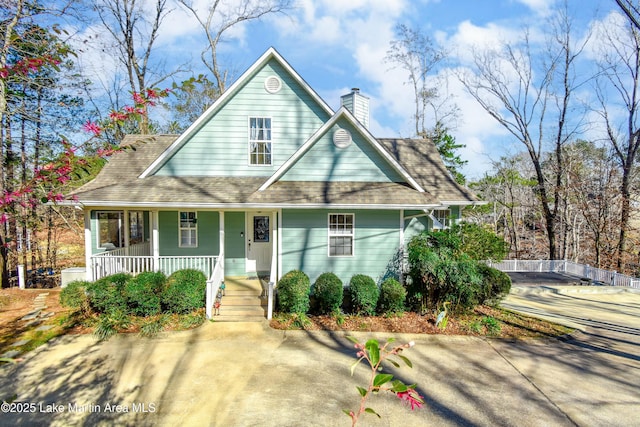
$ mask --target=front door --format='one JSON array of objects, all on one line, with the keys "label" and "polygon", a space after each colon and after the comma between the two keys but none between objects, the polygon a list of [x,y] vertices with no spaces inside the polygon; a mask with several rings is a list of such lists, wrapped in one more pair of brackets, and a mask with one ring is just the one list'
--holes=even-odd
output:
[{"label": "front door", "polygon": [[247,216],[247,273],[267,272],[270,270],[272,251],[272,226],[270,213],[253,213],[249,212]]}]

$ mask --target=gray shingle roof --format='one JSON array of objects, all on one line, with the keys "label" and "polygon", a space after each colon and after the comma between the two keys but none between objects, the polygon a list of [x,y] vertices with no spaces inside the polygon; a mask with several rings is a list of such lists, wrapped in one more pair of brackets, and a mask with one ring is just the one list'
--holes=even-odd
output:
[{"label": "gray shingle roof", "polygon": [[433,207],[445,202],[471,203],[478,200],[469,192],[455,183],[448,174],[433,144],[423,140],[395,139],[380,139],[381,143],[418,182],[427,191],[422,194],[404,183],[370,182],[319,182],[277,181],[264,191],[257,191],[267,178],[217,177],[190,177],[150,176],[143,179],[137,178],[150,164],[176,140],[177,135],[133,136],[129,135],[121,142],[125,150],[114,155],[94,180],[72,192],[82,204],[94,206],[190,206],[213,207],[249,205],[259,207],[280,207],[297,206],[301,207],[370,205],[380,207]]},{"label": "gray shingle roof", "polygon": [[425,190],[429,192],[439,201],[478,201],[477,197],[467,189],[455,182],[446,168],[435,146],[430,140],[422,139],[394,139],[384,138],[378,140],[381,144],[408,172]]}]

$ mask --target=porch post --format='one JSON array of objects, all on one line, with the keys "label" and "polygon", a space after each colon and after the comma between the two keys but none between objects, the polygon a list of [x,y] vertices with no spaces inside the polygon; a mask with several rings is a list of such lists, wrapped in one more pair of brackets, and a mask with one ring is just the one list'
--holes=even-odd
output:
[{"label": "porch post", "polygon": [[399,262],[399,275],[398,280],[399,278],[400,283],[404,284],[404,255],[405,251],[404,238],[404,228],[405,224],[404,215],[404,209],[400,209],[399,214],[399,248],[398,253],[400,257]]},{"label": "porch post", "polygon": [[282,209],[277,209],[277,219],[278,237],[277,246],[276,244],[277,250],[277,273],[276,278],[278,281],[282,274],[282,256],[283,250],[282,252],[283,231],[282,233],[283,228],[282,223],[283,225],[283,218]]},{"label": "porch post", "polygon": [[278,258],[279,252],[278,250],[280,237],[279,234],[278,219],[277,210],[275,210],[270,213],[269,219],[272,230],[272,237],[271,235],[272,243],[272,250],[270,264],[270,276],[269,281],[274,283],[277,279],[278,275]]},{"label": "porch post", "polygon": [[130,236],[129,215],[129,211],[125,209],[123,213],[123,222],[122,227],[124,230],[124,241],[125,253],[126,255],[130,255],[129,251],[130,241]]},{"label": "porch post", "polygon": [[160,267],[159,243],[159,215],[157,210],[155,210],[150,212],[152,220],[152,240],[151,238],[154,271],[159,271]]},{"label": "porch post", "polygon": [[225,215],[224,211],[220,211],[219,214],[219,255],[218,262],[221,262],[222,279],[223,281],[225,276],[224,269],[225,247]]},{"label": "porch post", "polygon": [[91,221],[90,211],[86,209],[84,211],[84,235],[85,257],[85,265],[86,270],[85,272],[87,281],[95,281],[92,262],[91,255],[92,257]]}]

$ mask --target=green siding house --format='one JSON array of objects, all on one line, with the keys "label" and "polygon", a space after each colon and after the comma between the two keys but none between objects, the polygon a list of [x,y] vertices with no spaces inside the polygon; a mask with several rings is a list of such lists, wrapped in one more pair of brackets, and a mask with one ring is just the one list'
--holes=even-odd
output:
[{"label": "green siding house", "polygon": [[74,192],[74,199],[84,209],[87,279],[92,280],[117,271],[163,270],[168,273],[183,267],[201,268],[215,283],[232,276],[268,276],[273,283],[287,271],[298,268],[308,274],[313,282],[322,272],[335,272],[346,284],[352,275],[362,273],[377,279],[396,274],[405,244],[412,236],[424,230],[446,227],[449,220],[459,217],[461,207],[479,202],[468,190],[454,183],[431,140],[377,138],[369,132],[369,100],[356,89],[342,97],[342,107],[334,112],[273,47],[264,53],[216,102],[181,135],[127,136],[121,145],[133,147],[114,155],[95,179]]}]

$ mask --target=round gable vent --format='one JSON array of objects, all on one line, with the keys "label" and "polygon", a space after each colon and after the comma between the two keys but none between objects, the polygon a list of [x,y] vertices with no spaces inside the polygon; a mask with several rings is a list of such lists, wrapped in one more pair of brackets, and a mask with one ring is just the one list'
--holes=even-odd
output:
[{"label": "round gable vent", "polygon": [[266,91],[273,94],[279,92],[282,87],[282,83],[280,79],[276,76],[270,76],[265,79],[264,85]]},{"label": "round gable vent", "polygon": [[352,138],[350,132],[344,129],[337,129],[333,135],[333,142],[336,147],[341,148],[346,148],[352,142]]}]

